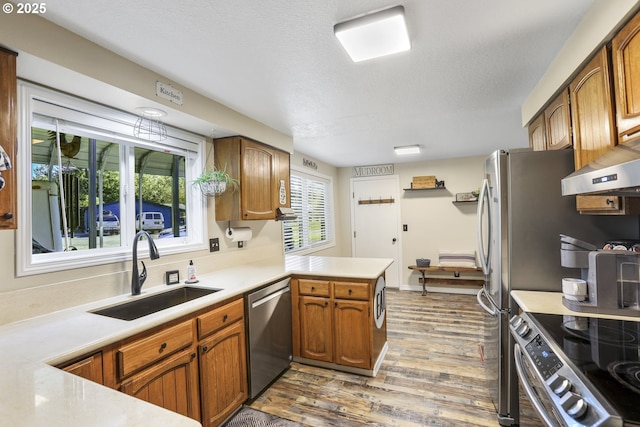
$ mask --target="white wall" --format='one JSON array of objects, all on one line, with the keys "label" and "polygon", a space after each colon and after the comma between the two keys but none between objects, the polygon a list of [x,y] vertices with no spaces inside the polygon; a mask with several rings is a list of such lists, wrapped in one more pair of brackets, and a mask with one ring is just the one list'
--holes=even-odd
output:
[{"label": "white wall", "polygon": [[[408,232],[402,232],[401,239],[403,265],[399,266],[402,276],[401,288],[417,288],[419,274],[408,270],[408,266],[414,264],[417,258],[430,258],[433,264],[438,264],[438,249],[476,249],[476,202],[462,205],[452,203],[455,199],[455,194],[478,190],[482,180],[485,156],[472,157],[409,163],[399,163],[394,165],[394,173],[399,176],[400,187],[399,192],[400,196],[401,223],[408,225]],[[340,236],[338,244],[342,257],[351,255],[350,210],[350,182],[352,175],[352,168],[339,168],[340,190],[338,197],[342,209],[337,214],[344,229]],[[438,180],[444,180],[446,189],[406,192],[403,188],[410,188],[413,176],[435,175]]]},{"label": "white wall", "polygon": [[[155,81],[174,83],[159,74],[135,64],[36,16],[22,16],[18,19],[8,14],[0,14],[0,45],[18,52],[18,76],[60,90],[122,109],[133,100],[148,99],[161,104],[163,109],[169,111],[167,122],[172,125],[169,116],[189,117],[196,128],[186,129],[208,136],[202,129],[211,129],[213,124],[235,133],[249,136],[287,151],[292,151],[293,142],[292,138],[183,87],[184,103],[180,108],[155,96]],[[0,233],[0,270],[3,274],[0,283],[0,324],[6,323],[66,308],[71,306],[130,292],[131,261],[122,262],[46,274],[16,277],[15,260],[15,231],[3,229]],[[164,271],[176,269],[185,277],[188,261],[193,260],[200,274],[226,267],[262,259],[284,256],[280,222],[271,221],[237,222],[234,226],[250,225],[254,231],[254,238],[241,249],[223,238],[227,223],[216,223],[214,215],[214,199],[209,199],[207,208],[208,238],[219,237],[221,244],[221,252],[211,253],[207,250],[170,255],[161,255],[160,259],[146,263],[149,275],[145,286],[164,283]]]}]

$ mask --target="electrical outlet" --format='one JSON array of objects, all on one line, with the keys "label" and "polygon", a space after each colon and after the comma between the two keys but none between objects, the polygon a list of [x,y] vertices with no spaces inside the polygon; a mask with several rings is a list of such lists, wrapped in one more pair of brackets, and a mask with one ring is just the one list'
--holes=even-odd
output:
[{"label": "electrical outlet", "polygon": [[216,252],[220,250],[219,239],[220,238],[213,238],[209,240],[210,244],[210,252]]},{"label": "electrical outlet", "polygon": [[403,231],[406,231],[404,232],[408,231],[408,226],[407,224],[403,224]]}]

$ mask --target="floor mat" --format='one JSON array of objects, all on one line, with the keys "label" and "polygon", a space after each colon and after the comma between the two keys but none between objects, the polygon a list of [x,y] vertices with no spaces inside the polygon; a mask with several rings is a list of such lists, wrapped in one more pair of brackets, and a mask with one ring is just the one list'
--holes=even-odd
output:
[{"label": "floor mat", "polygon": [[301,427],[301,424],[300,424],[269,414],[247,407],[243,407],[239,412],[224,425],[224,427]]}]

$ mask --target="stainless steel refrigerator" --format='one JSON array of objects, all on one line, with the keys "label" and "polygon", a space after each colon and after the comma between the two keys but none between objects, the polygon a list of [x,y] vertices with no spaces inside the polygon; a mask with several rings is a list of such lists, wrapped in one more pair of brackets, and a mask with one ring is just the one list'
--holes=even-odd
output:
[{"label": "stainless steel refrigerator", "polygon": [[600,246],[608,238],[619,238],[628,233],[637,236],[638,218],[610,218],[581,215],[576,211],[575,196],[561,196],[561,180],[574,170],[573,150],[540,151],[523,150],[499,150],[490,155],[485,161],[485,174],[478,202],[478,253],[485,276],[485,284],[478,294],[478,301],[487,313],[484,352],[485,363],[493,380],[497,382],[493,398],[500,424],[506,426],[519,425],[518,385],[513,362],[513,342],[508,326],[510,315],[516,308],[510,298],[510,290],[561,291],[561,278],[566,277],[580,277],[580,271],[560,267],[560,234],[566,234]]}]

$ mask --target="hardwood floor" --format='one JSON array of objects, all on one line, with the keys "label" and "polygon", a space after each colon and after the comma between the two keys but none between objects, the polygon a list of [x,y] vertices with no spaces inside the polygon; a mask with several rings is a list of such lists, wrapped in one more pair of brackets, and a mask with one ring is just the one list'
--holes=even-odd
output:
[{"label": "hardwood floor", "polygon": [[[425,296],[418,292],[387,290],[387,320],[389,351],[377,376],[372,378],[294,363],[286,373],[249,406],[256,409],[298,422],[306,426],[439,426],[444,427],[499,426],[489,392],[494,385],[487,380],[485,367],[478,348],[483,342],[483,314],[473,295],[441,294],[431,293]],[[532,427],[542,426],[526,400],[521,397],[521,426]]]}]

